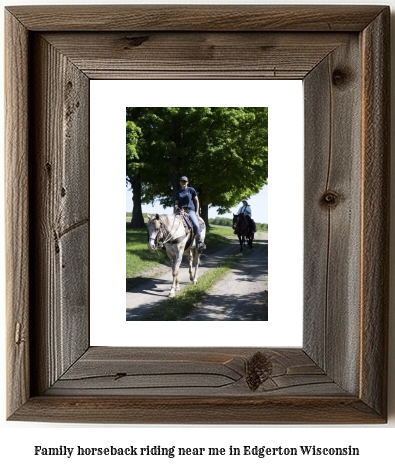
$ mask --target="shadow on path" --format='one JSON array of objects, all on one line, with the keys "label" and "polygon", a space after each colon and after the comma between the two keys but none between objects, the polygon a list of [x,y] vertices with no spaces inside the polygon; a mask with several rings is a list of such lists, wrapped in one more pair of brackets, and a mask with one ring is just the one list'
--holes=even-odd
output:
[{"label": "shadow on path", "polygon": [[203,302],[196,308],[197,312],[193,312],[184,320],[189,321],[268,321],[268,290],[241,295],[235,294],[230,294],[224,295],[220,294],[207,296]]},{"label": "shadow on path", "polygon": [[[226,276],[225,292],[209,294],[207,298],[209,303],[203,305],[199,318],[184,318],[188,321],[195,320],[199,321],[204,320],[267,320],[267,291],[265,301],[265,294],[268,265],[267,260],[268,240],[255,240],[253,250],[245,249],[243,259],[231,272],[232,277]],[[167,298],[172,284],[172,275],[170,266],[163,268],[162,272],[151,278],[146,275],[142,277],[126,280],[127,291],[126,296],[126,321],[137,321],[159,302]],[[199,268],[198,278],[211,268],[224,259],[227,255],[239,252],[239,241],[233,239],[228,246],[214,253],[203,253],[201,257],[202,264]],[[188,265],[188,260],[184,257],[179,272],[179,280],[181,289],[190,284]],[[214,305],[222,305],[221,313],[217,312],[219,318],[212,318]],[[237,309],[240,309],[240,313],[236,314]],[[243,305],[242,309],[236,305]]]},{"label": "shadow on path", "polygon": [[185,320],[188,321],[266,321],[268,320],[268,288],[267,284],[268,270],[268,244],[261,244],[259,248],[249,256],[244,257],[223,279],[214,285],[212,289],[203,300],[202,302],[193,309]]}]

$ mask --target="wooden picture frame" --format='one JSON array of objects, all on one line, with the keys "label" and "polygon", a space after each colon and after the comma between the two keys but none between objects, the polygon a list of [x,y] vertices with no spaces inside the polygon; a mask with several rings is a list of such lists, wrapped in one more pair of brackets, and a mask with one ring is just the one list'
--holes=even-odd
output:
[{"label": "wooden picture frame", "polygon": [[[387,357],[389,214],[389,8],[377,6],[69,6],[7,7],[6,12],[6,126],[7,372],[8,420],[119,423],[385,423],[387,418]],[[305,189],[304,336],[302,349],[232,348],[131,348],[89,347],[89,81],[109,78],[236,79],[303,79],[305,98]]]}]

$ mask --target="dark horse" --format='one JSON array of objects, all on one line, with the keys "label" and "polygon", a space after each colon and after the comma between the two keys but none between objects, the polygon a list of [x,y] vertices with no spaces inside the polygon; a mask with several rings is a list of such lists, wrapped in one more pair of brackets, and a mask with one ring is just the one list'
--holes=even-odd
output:
[{"label": "dark horse", "polygon": [[254,234],[250,225],[245,218],[243,213],[239,214],[240,215],[233,214],[233,227],[238,237],[240,245],[240,252],[242,252],[245,245],[245,239],[247,239],[248,245],[251,251],[252,247],[253,249],[252,243],[254,239]]}]

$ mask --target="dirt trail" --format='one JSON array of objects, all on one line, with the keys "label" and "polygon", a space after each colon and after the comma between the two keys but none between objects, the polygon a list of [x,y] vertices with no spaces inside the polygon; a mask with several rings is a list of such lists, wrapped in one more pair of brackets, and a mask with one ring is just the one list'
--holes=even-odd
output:
[{"label": "dirt trail", "polygon": [[245,255],[240,263],[230,270],[224,278],[215,284],[208,294],[200,304],[196,306],[185,320],[192,321],[264,321],[268,319],[268,233],[260,233],[254,244],[254,248],[252,252],[245,251]]},{"label": "dirt trail", "polygon": [[[263,291],[267,289],[267,233],[256,233],[258,239],[254,243],[254,249],[251,253],[247,247],[244,252],[246,256],[223,280],[216,284],[206,301],[192,312],[186,320],[253,320],[256,315],[262,311],[262,305],[265,301]],[[146,282],[126,292],[126,320],[131,321],[139,321],[142,315],[147,312],[155,305],[168,297],[172,281],[171,267],[163,267],[156,271],[146,273]],[[201,255],[202,264],[199,268],[198,278],[228,255],[239,252],[239,241],[233,238],[228,246],[214,253]],[[234,313],[230,315],[231,303],[236,300],[248,306],[249,313],[245,314],[250,318],[236,318]],[[188,260],[184,257],[179,272],[179,280],[181,290],[190,284],[188,266]],[[227,309],[219,307],[222,301]],[[218,290],[222,285],[223,293]],[[228,284],[232,282],[232,287]]]},{"label": "dirt trail", "polygon": [[[140,320],[140,316],[148,311],[155,305],[169,296],[171,285],[173,281],[172,272],[170,266],[162,266],[142,274],[146,281],[140,285],[131,289],[126,292],[126,319],[129,321],[136,321]],[[198,274],[198,278],[228,255],[234,253],[238,252],[238,239],[231,239],[229,245],[222,249],[210,254],[203,253],[200,258],[202,263],[199,267]],[[189,277],[188,259],[183,257],[179,272],[179,279],[180,289],[183,290],[186,286],[191,284]]]}]

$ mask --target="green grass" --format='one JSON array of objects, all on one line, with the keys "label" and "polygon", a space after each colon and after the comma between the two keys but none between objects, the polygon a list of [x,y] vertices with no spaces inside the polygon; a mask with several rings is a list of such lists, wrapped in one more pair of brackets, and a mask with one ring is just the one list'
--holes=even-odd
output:
[{"label": "green grass", "polygon": [[208,270],[205,274],[200,277],[197,285],[192,284],[185,287],[176,297],[166,299],[158,305],[154,307],[141,318],[141,321],[181,321],[185,319],[190,312],[204,297],[212,286],[223,277],[232,268],[240,261],[242,254],[238,254],[230,255],[217,265]]},{"label": "green grass", "polygon": [[229,244],[229,240],[227,237],[237,238],[237,236],[233,233],[233,229],[231,227],[227,227],[211,225],[209,230],[206,234],[205,243],[207,247],[207,251],[210,252],[215,251],[224,247]]},{"label": "green grass", "polygon": [[150,251],[147,246],[147,230],[143,228],[137,228],[131,229],[127,223],[126,230],[126,278],[134,278],[140,273],[161,264],[165,264],[166,260],[168,259],[166,253],[162,250]]},{"label": "green grass", "polygon": [[[139,275],[143,272],[158,266],[168,264],[168,258],[165,251],[160,249],[154,251],[150,251],[147,246],[147,230],[143,228],[138,228],[131,229],[129,222],[126,225],[126,267],[127,289],[140,284],[146,280]],[[233,232],[231,228],[223,227],[213,227],[207,234],[205,242],[207,246],[207,252],[215,251],[225,246],[229,243],[227,236],[233,236]]]}]

